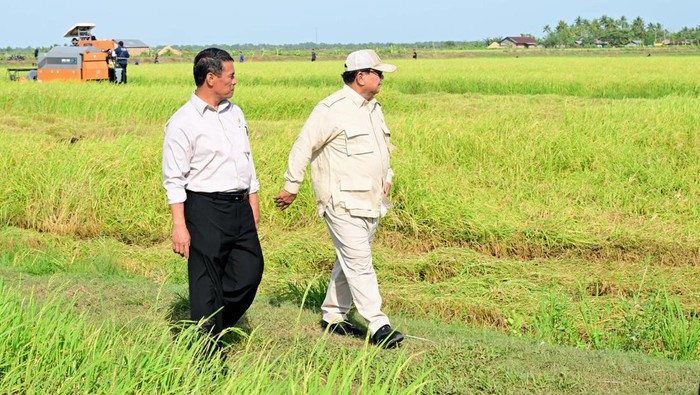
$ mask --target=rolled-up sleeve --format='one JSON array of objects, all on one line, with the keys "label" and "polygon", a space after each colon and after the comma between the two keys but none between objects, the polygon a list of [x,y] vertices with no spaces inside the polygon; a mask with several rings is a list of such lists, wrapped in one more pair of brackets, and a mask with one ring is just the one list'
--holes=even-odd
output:
[{"label": "rolled-up sleeve", "polygon": [[163,186],[166,192],[168,204],[183,203],[186,199],[186,194],[185,190],[187,177],[190,171],[191,146],[186,134],[182,129],[171,124],[167,124],[165,130],[165,135],[163,147],[162,169],[163,179]]}]

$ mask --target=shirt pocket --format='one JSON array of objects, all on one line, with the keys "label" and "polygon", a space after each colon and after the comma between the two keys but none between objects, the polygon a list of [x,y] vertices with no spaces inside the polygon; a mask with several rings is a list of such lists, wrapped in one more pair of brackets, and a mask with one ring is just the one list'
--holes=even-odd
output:
[{"label": "shirt pocket", "polygon": [[247,138],[243,138],[243,141],[241,145],[241,150],[246,157],[249,158],[251,154],[251,150],[249,142]]},{"label": "shirt pocket", "polygon": [[369,131],[365,130],[359,130],[345,129],[344,132],[346,137],[345,142],[346,154],[349,156],[371,153],[375,150],[374,149]]},{"label": "shirt pocket", "polygon": [[247,133],[247,126],[243,125],[237,125],[235,130],[232,134],[232,147],[234,151],[242,153],[247,156],[250,156],[251,149],[250,146]]}]

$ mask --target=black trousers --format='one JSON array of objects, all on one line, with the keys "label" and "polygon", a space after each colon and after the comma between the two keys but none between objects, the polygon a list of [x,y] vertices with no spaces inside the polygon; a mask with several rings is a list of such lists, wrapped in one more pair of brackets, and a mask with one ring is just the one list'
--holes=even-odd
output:
[{"label": "black trousers", "polygon": [[185,215],[187,227],[191,237],[190,254],[188,262],[189,290],[191,313],[192,320],[197,321],[214,315],[205,325],[205,329],[216,335],[223,330],[236,324],[253,302],[257,290],[262,278],[264,261],[251,207],[247,199],[237,202],[200,195],[195,192],[187,191],[187,199],[185,203]]}]

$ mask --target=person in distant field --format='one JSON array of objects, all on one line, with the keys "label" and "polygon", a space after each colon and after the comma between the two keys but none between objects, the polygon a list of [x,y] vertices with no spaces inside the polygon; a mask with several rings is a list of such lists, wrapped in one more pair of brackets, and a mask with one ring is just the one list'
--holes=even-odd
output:
[{"label": "person in distant field", "polygon": [[34,51],[34,55],[35,59],[38,59],[39,50],[37,47]]},{"label": "person in distant field", "polygon": [[311,56],[311,60],[312,62],[316,61],[317,57],[317,55],[314,48],[313,50],[312,48]]},{"label": "person in distant field", "polygon": [[239,58],[239,62],[242,63],[245,61],[245,57],[243,53],[244,52],[240,52]]},{"label": "person in distant field", "polygon": [[159,64],[159,54],[157,53],[156,52],[154,60],[154,64]]},{"label": "person in distant field", "polygon": [[412,57],[415,61],[417,58],[417,53],[415,49],[413,51]]},{"label": "person in distant field", "polygon": [[305,174],[306,165],[311,164],[311,179],[316,199],[317,214],[324,217],[335,248],[336,258],[322,310],[321,327],[333,333],[344,335],[361,335],[360,330],[349,321],[347,315],[354,301],[358,313],[368,321],[368,328],[373,342],[384,349],[398,346],[405,336],[391,328],[389,319],[381,310],[382,299],[380,295],[377,278],[372,262],[371,245],[380,219],[390,207],[388,199],[394,173],[390,167],[390,153],[393,148],[389,140],[390,133],[385,123],[382,108],[375,98],[380,90],[385,73],[395,71],[397,67],[382,62],[374,50],[359,50],[348,55],[342,77],[345,83],[344,87],[320,102],[313,110],[292,146],[285,175],[286,183],[274,200],[277,207],[283,210],[290,206],[296,198]]},{"label": "person in distant field", "polygon": [[116,81],[127,84],[127,71],[128,59],[130,56],[128,50],[124,46],[123,41],[119,41],[115,50],[116,60],[116,66],[122,69],[121,76],[121,81]]},{"label": "person in distant field", "polygon": [[188,259],[189,295],[192,321],[198,321],[214,316],[204,324],[204,330],[211,335],[215,348],[219,345],[217,337],[222,331],[235,325],[252,304],[262,278],[264,262],[257,231],[260,218],[258,191],[260,186],[256,173],[248,137],[248,128],[242,110],[229,100],[233,95],[237,82],[232,58],[228,52],[217,48],[208,48],[195,55],[193,71],[196,88],[189,100],[168,121],[165,127],[162,167],[164,187],[172,216],[172,248],[174,252]]}]

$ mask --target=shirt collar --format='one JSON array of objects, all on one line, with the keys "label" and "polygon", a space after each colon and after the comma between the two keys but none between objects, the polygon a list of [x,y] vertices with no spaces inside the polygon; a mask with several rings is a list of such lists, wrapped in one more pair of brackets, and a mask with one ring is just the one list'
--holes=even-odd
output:
[{"label": "shirt collar", "polygon": [[348,85],[344,85],[343,88],[346,92],[348,96],[355,105],[359,108],[366,104],[370,109],[374,109],[375,105],[379,103],[377,101],[374,97],[372,100],[368,101],[357,92]]},{"label": "shirt collar", "polygon": [[214,109],[208,104],[200,98],[193,92],[190,99],[191,104],[193,105],[197,112],[199,114],[203,116],[207,110],[211,111],[222,112],[229,108],[233,104],[228,100],[226,99],[220,102],[218,108]]}]

